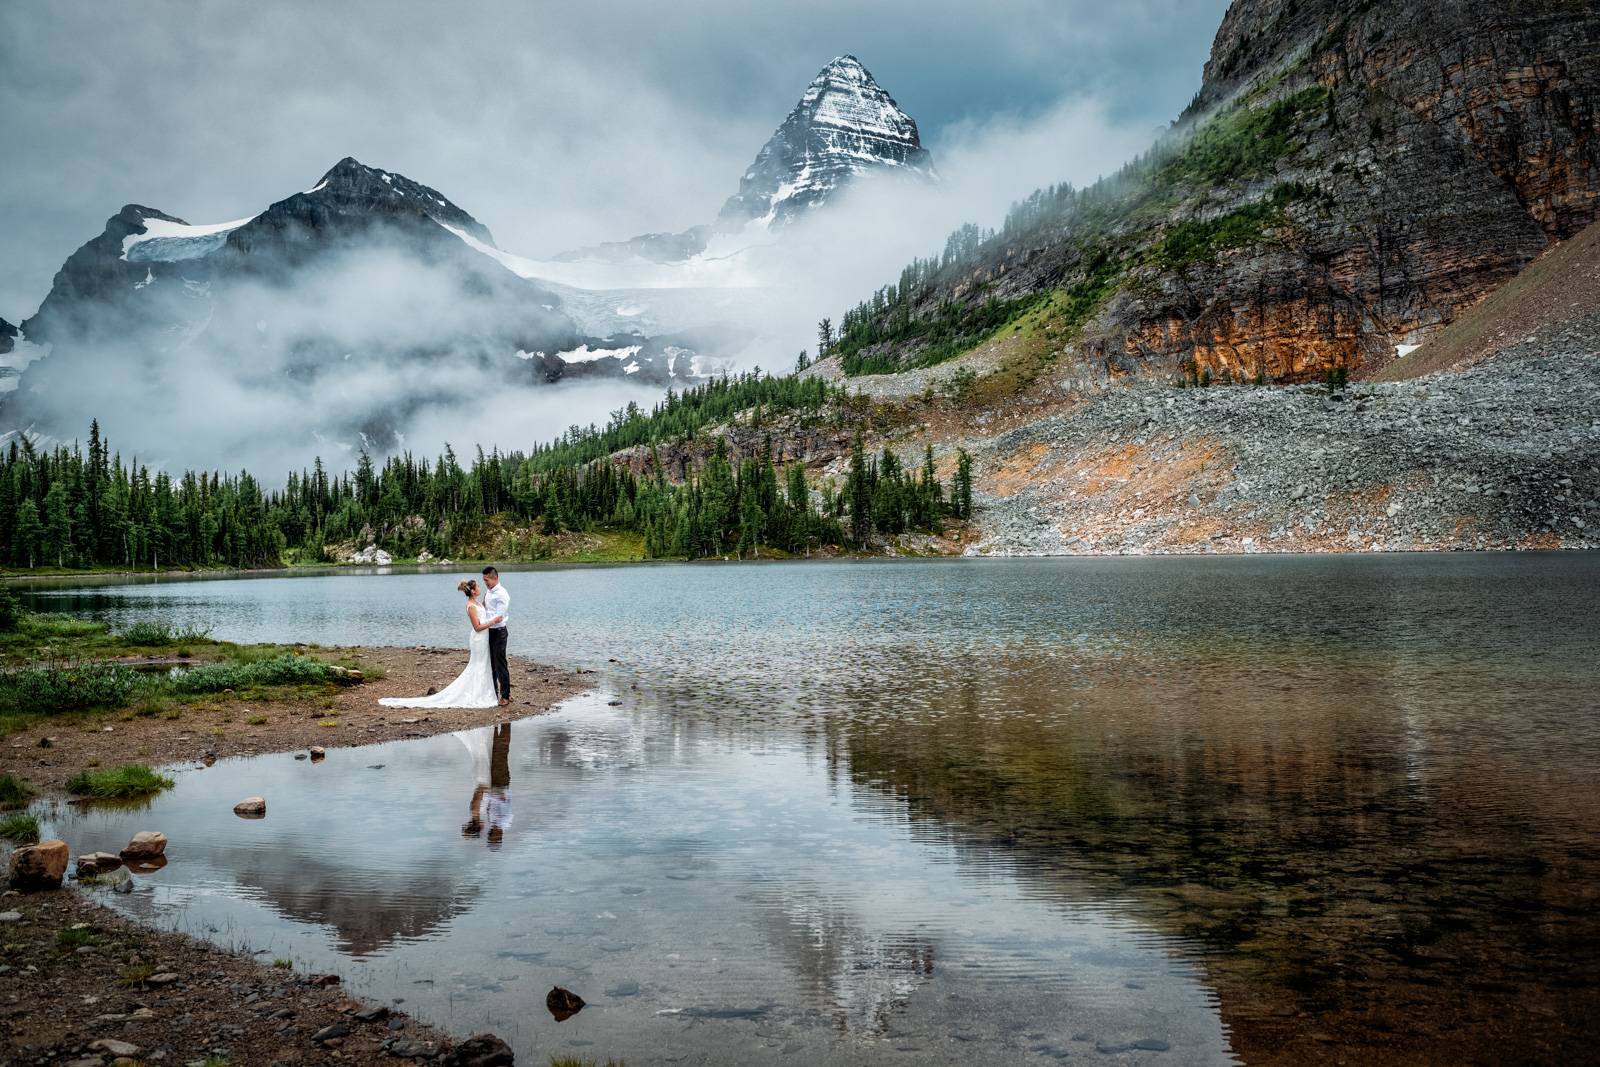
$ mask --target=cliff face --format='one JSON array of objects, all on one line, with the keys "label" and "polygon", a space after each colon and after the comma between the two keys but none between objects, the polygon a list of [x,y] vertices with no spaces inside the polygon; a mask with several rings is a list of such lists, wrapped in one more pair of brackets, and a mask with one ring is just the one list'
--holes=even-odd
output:
[{"label": "cliff face", "polygon": [[[1592,0],[1471,0],[1442,4],[1410,0],[1237,0],[1223,20],[1196,100],[1152,155],[1090,191],[1047,191],[1000,234],[943,266],[913,293],[913,320],[959,304],[1003,307],[1042,292],[1063,289],[1080,295],[1079,315],[1065,323],[1077,354],[1106,376],[1186,374],[1303,382],[1336,365],[1369,372],[1393,359],[1395,346],[1419,341],[1518,272],[1553,240],[1569,236],[1595,219],[1600,186],[1600,4]],[[867,351],[916,363],[921,342],[870,329]]]}]

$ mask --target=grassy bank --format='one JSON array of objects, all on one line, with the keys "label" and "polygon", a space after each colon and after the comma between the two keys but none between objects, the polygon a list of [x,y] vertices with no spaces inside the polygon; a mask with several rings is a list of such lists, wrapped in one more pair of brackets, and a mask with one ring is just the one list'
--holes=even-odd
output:
[{"label": "grassy bank", "polygon": [[326,697],[356,678],[357,664],[346,655],[318,654],[314,648],[273,645],[240,645],[212,640],[206,632],[143,622],[118,630],[99,623],[53,615],[20,613],[0,636],[0,739],[19,733],[45,720],[59,721],[67,728],[92,728],[100,720],[146,718],[180,719],[191,710],[225,714],[236,706]]}]

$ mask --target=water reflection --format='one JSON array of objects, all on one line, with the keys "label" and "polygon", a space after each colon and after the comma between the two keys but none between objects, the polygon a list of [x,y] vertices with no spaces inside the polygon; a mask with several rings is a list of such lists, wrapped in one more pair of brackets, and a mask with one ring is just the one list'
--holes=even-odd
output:
[{"label": "water reflection", "polygon": [[[271,756],[189,773],[145,815],[67,815],[69,840],[86,849],[157,819],[173,839],[173,864],[127,902],[155,920],[357,971],[356,983],[461,1029],[489,1025],[537,1059],[570,1046],[647,1062],[1050,1062],[1112,1054],[1121,1062],[1577,1062],[1589,1057],[1589,1019],[1600,1017],[1600,714],[1599,560],[1554,556],[1433,559],[1113,561],[545,571],[518,579],[540,599],[544,626],[519,628],[517,653],[601,668],[607,689],[546,718],[355,753],[334,751],[322,767]],[[430,607],[438,575],[155,584],[100,592],[53,591],[46,602],[126,620],[153,611],[185,625],[225,620],[224,638],[450,642]],[[591,1004],[560,1029],[526,1003],[558,983]],[[243,824],[228,809],[243,792],[270,794],[272,818]]]},{"label": "water reflection", "polygon": [[472,759],[475,782],[468,807],[469,816],[461,831],[464,837],[475,838],[483,835],[490,849],[499,849],[512,819],[509,760],[511,731],[511,722],[494,726],[491,733],[484,730],[458,731],[452,735],[465,746]]}]

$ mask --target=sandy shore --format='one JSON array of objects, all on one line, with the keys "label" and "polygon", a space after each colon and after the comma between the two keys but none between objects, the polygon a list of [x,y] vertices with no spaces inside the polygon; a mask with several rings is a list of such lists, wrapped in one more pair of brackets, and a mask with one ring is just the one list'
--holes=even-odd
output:
[{"label": "sandy shore", "polygon": [[301,749],[315,745],[328,748],[371,744],[491,724],[540,713],[588,687],[585,679],[572,671],[512,657],[513,704],[506,708],[427,710],[381,708],[377,702],[381,697],[419,695],[448,684],[466,663],[464,649],[361,648],[312,650],[323,658],[353,659],[373,680],[321,696],[254,703],[218,700],[216,707],[190,706],[176,719],[105,713],[51,717],[9,738],[0,754],[0,769],[26,779],[44,796],[63,796],[67,779],[85,768],[135,762],[156,765]]},{"label": "sandy shore", "polygon": [[[0,1063],[93,1065],[148,1063],[260,1064],[453,1062],[435,1058],[453,1045],[449,1036],[406,1017],[398,1006],[361,1001],[345,994],[335,977],[302,974],[177,933],[153,930],[124,918],[92,897],[104,887],[28,894],[7,890],[0,899]],[[421,736],[539,714],[588,687],[578,673],[512,658],[513,704],[507,708],[434,710],[387,709],[376,704],[379,697],[423,694],[452,680],[465,662],[462,650],[374,648],[331,650],[376,678],[323,696],[185,710],[179,719],[103,714],[52,718],[17,736],[0,753],[0,768],[28,779],[43,797],[63,796],[66,779],[88,765],[110,766],[135,760],[156,765],[322,746],[355,746]],[[120,870],[105,878],[110,883],[127,876]]]}]

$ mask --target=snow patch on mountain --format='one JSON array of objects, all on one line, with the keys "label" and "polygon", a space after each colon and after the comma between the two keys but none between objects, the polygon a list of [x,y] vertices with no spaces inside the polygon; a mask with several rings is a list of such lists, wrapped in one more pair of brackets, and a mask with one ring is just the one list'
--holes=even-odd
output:
[{"label": "snow patch on mountain", "polygon": [[[591,348],[587,343],[575,349],[558,353],[558,358],[568,363],[585,363],[608,358],[621,360],[630,359],[638,355],[643,346],[636,345],[614,348]],[[639,369],[635,362],[634,369]]]},{"label": "snow patch on mountain", "polygon": [[132,233],[123,238],[121,259],[131,262],[174,262],[207,256],[222,245],[230,232],[254,220],[256,215],[228,222],[200,225],[193,225],[154,217],[144,218],[144,232]]}]

